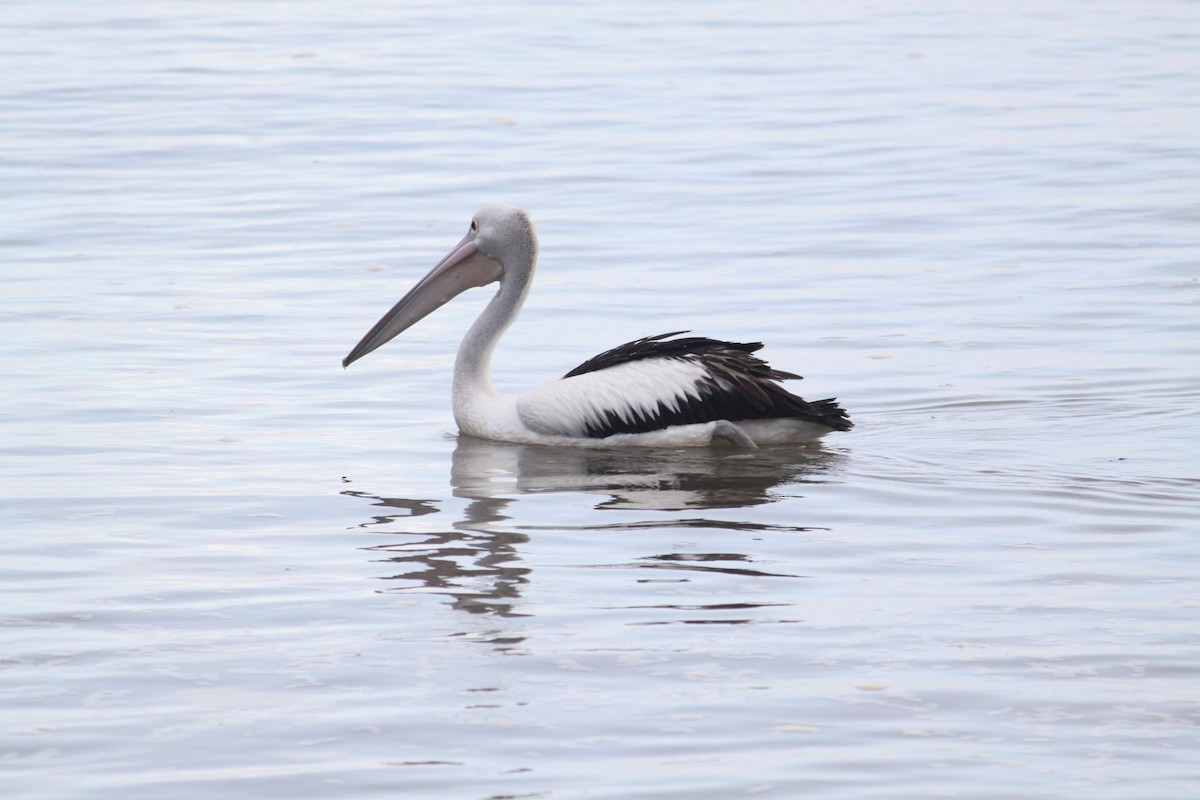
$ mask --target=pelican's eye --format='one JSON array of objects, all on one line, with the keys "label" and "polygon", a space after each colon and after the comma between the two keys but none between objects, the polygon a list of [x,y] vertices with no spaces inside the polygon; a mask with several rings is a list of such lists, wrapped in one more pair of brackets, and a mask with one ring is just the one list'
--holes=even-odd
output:
[{"label": "pelican's eye", "polygon": [[472,237],[473,236],[477,235],[479,229],[479,225],[477,220],[473,219],[470,226],[469,233]]}]

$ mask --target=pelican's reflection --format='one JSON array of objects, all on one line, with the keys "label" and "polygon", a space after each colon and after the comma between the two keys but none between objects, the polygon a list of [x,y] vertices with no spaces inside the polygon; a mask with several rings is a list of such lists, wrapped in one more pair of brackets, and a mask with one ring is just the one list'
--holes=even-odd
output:
[{"label": "pelican's reflection", "polygon": [[[514,506],[524,494],[573,493],[601,496],[594,509],[672,511],[740,508],[774,501],[781,486],[823,481],[843,457],[816,446],[767,448],[753,452],[692,448],[673,450],[567,448],[492,442],[459,435],[452,459],[450,482],[452,496],[466,502],[454,513],[458,518],[432,533],[406,521],[438,512],[441,501],[394,498],[351,490],[343,494],[372,499],[375,505],[397,510],[393,513],[375,513],[362,527],[386,527],[388,533],[406,534],[406,540],[372,547],[371,551],[386,554],[385,562],[402,570],[385,576],[401,591],[435,592],[452,596],[454,607],[473,613],[521,617],[516,608],[522,586],[530,580],[530,569],[522,563],[518,548],[538,526],[533,518],[514,525]],[[759,527],[751,523],[689,518],[673,523],[699,527],[732,528]],[[632,528],[673,524],[659,519],[652,522],[624,519],[611,524],[583,524],[581,528]],[[411,529],[396,531],[398,524]]]},{"label": "pelican's reflection", "polygon": [[520,565],[515,546],[528,540],[526,535],[489,525],[508,519],[501,511],[512,500],[500,498],[483,498],[469,502],[461,520],[452,524],[453,529],[430,532],[396,529],[410,519],[440,512],[438,501],[387,497],[354,490],[344,490],[341,494],[372,500],[374,505],[399,510],[395,513],[373,514],[369,521],[359,524],[361,528],[385,527],[380,533],[407,535],[404,541],[373,546],[368,550],[385,556],[381,561],[404,571],[381,576],[386,580],[400,582],[397,591],[433,592],[450,596],[454,607],[472,613],[505,616],[521,616],[512,608],[519,595],[519,586],[527,582],[530,569]]},{"label": "pelican's reflection", "polygon": [[606,496],[596,509],[637,509],[667,511],[748,507],[774,501],[773,490],[782,485],[823,480],[842,457],[818,446],[800,447],[793,445],[752,451],[712,448],[682,448],[671,450],[647,448],[571,448],[494,442],[460,435],[452,460],[451,483],[455,496],[469,498],[485,504],[474,512],[479,520],[486,519],[488,498],[537,493],[574,492]]}]

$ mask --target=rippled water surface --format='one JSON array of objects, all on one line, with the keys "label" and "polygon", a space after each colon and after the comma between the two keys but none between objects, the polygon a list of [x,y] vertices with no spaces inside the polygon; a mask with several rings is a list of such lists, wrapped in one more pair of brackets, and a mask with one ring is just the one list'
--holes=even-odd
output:
[{"label": "rippled water surface", "polygon": [[[4,5],[0,59],[0,349],[1,353],[0,780],[5,798],[797,798],[1176,798],[1200,787],[1200,314],[1200,82],[1200,7],[1191,2],[1011,4],[989,14],[969,3],[417,3],[50,2]],[[469,294],[345,372],[338,362],[372,323],[461,236],[474,209],[494,199],[525,205],[540,226],[542,268],[528,307],[497,353],[496,383],[518,391],[627,339],[673,329],[766,344],[772,364],[807,375],[798,391],[841,399],[858,425],[815,446],[757,452],[577,451],[458,439],[447,402],[454,348],[489,292]]]}]

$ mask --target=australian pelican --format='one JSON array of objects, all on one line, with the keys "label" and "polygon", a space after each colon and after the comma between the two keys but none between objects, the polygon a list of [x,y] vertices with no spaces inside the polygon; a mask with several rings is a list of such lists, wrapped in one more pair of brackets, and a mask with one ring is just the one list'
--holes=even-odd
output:
[{"label": "australian pelican", "polygon": [[802,442],[853,427],[844,410],[832,399],[809,402],[785,390],[777,381],[801,376],[773,369],[753,354],[762,343],[734,343],[699,337],[676,338],[686,331],[641,338],[596,356],[567,373],[521,395],[502,394],[492,387],[488,370],[494,346],[522,308],[533,278],[539,245],[527,212],[510,205],[492,204],[477,212],[465,237],[376,324],[343,360],[343,367],[372,352],[465,290],[499,281],[499,289],[462,341],[453,371],[453,414],[461,431],[472,436],[510,442],[598,446],[705,446],[721,442],[752,449],[760,444]]}]

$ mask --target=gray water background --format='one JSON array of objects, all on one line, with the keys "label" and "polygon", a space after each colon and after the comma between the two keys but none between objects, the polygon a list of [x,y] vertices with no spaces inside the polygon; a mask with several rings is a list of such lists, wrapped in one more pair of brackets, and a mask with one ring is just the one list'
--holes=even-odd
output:
[{"label": "gray water background", "polygon": [[[1200,413],[1200,211],[1200,7],[1191,2],[889,3],[68,2],[0,5],[0,460],[0,786],[6,798],[731,798],[1180,798],[1200,788]],[[454,348],[489,292],[469,294],[346,372],[338,362],[369,326],[462,235],[475,208],[498,199],[528,207],[540,228],[542,265],[529,305],[496,354],[496,383],[521,391],[627,339],[676,329],[766,344],[771,364],[806,375],[797,392],[840,398],[858,425],[816,447],[758,452],[581,452],[456,440],[447,397]]]}]

